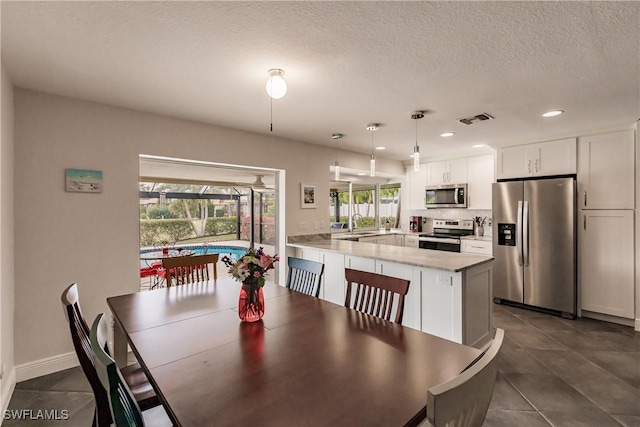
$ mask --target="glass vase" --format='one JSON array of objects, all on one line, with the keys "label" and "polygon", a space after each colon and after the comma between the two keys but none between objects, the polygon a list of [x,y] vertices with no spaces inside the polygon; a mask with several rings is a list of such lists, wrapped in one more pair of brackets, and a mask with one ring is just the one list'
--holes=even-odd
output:
[{"label": "glass vase", "polygon": [[239,298],[238,309],[239,318],[244,322],[254,322],[262,319],[264,312],[264,297],[262,288],[256,283],[244,281],[242,285]]}]

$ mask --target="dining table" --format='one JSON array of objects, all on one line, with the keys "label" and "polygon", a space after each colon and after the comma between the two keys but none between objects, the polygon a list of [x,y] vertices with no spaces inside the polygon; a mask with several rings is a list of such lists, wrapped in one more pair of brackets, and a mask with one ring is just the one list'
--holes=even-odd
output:
[{"label": "dining table", "polygon": [[418,425],[426,416],[427,390],[456,376],[481,355],[480,350],[444,339],[295,291],[268,281],[263,288],[265,303],[264,318],[254,323],[241,322],[237,312],[240,284],[231,278],[220,279],[111,297],[106,300],[114,318],[114,358],[120,368],[127,363],[127,343],[138,360],[174,425],[179,426],[241,425],[280,426],[393,426]]}]

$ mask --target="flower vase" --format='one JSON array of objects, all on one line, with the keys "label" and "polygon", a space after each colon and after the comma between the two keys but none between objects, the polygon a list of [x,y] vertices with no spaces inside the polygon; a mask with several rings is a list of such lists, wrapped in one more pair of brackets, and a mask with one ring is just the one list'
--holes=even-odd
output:
[{"label": "flower vase", "polygon": [[253,282],[244,281],[240,293],[238,307],[238,312],[240,319],[244,322],[254,322],[260,320],[264,314],[264,301],[263,290],[255,281]]}]

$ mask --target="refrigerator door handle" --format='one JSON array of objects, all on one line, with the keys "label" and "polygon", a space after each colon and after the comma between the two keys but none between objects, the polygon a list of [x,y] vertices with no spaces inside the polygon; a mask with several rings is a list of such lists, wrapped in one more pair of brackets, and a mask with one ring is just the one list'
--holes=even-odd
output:
[{"label": "refrigerator door handle", "polygon": [[522,234],[523,250],[522,248],[523,256],[523,260],[524,266],[529,266],[529,238],[528,234],[529,226],[529,202],[524,200],[524,205],[522,219]]},{"label": "refrigerator door handle", "polygon": [[518,255],[518,266],[524,266],[523,259],[522,246],[523,242],[522,237],[522,223],[523,205],[523,201],[518,201],[516,221],[516,248]]}]

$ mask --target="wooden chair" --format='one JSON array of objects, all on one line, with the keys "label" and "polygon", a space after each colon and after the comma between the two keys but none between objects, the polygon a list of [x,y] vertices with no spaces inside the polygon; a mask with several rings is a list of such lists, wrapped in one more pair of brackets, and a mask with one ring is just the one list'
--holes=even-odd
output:
[{"label": "wooden chair", "polygon": [[213,277],[217,281],[217,265],[219,254],[215,254],[184,256],[166,258],[161,261],[166,273],[166,277],[167,287],[174,285],[189,283],[208,281],[210,279],[208,265],[212,263]]},{"label": "wooden chair", "polygon": [[456,377],[444,383],[438,385],[428,390],[427,403],[427,421],[420,426],[449,427],[479,427],[483,425],[491,400],[495,384],[497,372],[497,362],[496,358],[502,345],[504,337],[504,330],[497,328],[494,338],[490,346],[479,359]]},{"label": "wooden chair", "polygon": [[[107,427],[111,425],[111,417],[107,395],[98,377],[96,370],[94,356],[90,343],[90,331],[81,311],[77,284],[75,283],[66,288],[63,292],[61,298],[69,324],[73,344],[82,369],[93,391],[96,407],[92,427]],[[140,365],[136,363],[122,369],[122,373],[140,406],[144,410],[160,405],[159,401]]]},{"label": "wooden chair", "polygon": [[321,279],[325,264],[317,262],[293,257],[288,257],[287,261],[288,265],[288,273],[286,287],[288,288],[317,298],[319,295],[321,283]]},{"label": "wooden chair", "polygon": [[117,427],[144,427],[144,423],[141,410],[112,358],[107,351],[107,325],[103,312],[96,317],[90,332],[90,344],[96,360],[96,370],[100,381],[107,393],[113,424]]},{"label": "wooden chair", "polygon": [[[351,308],[361,312],[381,318],[385,320],[390,320],[395,306],[395,315],[393,319],[394,323],[401,323],[403,318],[404,300],[409,288],[410,280],[401,279],[380,274],[350,269],[346,267],[345,272],[347,287],[345,302],[345,307]],[[355,293],[352,299],[352,291],[355,287]]]}]

